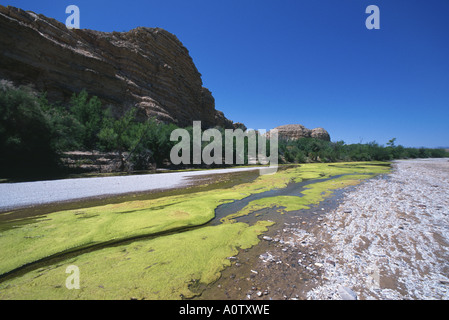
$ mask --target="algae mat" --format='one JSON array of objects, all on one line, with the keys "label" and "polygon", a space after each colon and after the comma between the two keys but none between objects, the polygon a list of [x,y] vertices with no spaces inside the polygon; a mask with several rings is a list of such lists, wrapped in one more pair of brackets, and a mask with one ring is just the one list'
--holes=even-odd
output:
[{"label": "algae mat", "polygon": [[[198,288],[218,279],[222,270],[231,264],[228,258],[237,254],[240,249],[246,249],[258,244],[260,236],[275,222],[271,221],[257,221],[251,224],[236,222],[235,218],[263,208],[277,207],[280,214],[306,207],[321,201],[335,190],[351,185],[378,174],[388,173],[389,164],[374,162],[323,164],[306,164],[279,170],[276,174],[258,177],[255,181],[226,188],[138,201],[130,201],[82,209],[55,212],[27,221],[13,221],[0,226],[0,245],[2,257],[0,264],[0,299],[173,299],[190,298],[199,293]],[[249,203],[247,207],[223,219],[221,224],[212,226],[206,224],[215,217],[215,209],[220,205],[243,199],[253,194],[284,188],[291,183],[316,179],[316,183],[309,184],[301,197],[287,196],[264,198]],[[79,289],[69,290],[65,284],[69,276],[66,268],[73,265],[79,269]],[[324,181],[319,179],[338,177]]]}]

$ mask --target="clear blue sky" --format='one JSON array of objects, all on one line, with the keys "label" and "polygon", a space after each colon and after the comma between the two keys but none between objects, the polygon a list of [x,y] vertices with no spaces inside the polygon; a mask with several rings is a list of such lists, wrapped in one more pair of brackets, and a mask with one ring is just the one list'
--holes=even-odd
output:
[{"label": "clear blue sky", "polygon": [[[449,147],[449,0],[443,0],[259,0],[191,0],[87,1],[81,0],[61,1],[11,0],[0,3],[44,14],[62,22],[66,20],[65,8],[72,3],[80,7],[82,28],[104,31],[126,31],[139,26],[160,27],[175,34],[188,49],[198,69],[202,73],[204,86],[211,90],[216,100],[216,107],[235,122],[242,122],[252,129],[270,129],[280,125],[298,123],[310,128],[323,127],[329,131],[333,141],[343,140],[348,143],[376,141],[382,145],[395,136],[403,146]],[[381,30],[366,30],[366,7],[373,4],[380,8]]]}]

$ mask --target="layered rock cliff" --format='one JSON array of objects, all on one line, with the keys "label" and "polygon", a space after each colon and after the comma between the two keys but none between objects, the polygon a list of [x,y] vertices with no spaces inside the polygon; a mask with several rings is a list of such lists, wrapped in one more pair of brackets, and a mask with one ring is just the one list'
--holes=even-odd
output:
[{"label": "layered rock cliff", "polygon": [[67,102],[73,93],[86,89],[89,94],[98,96],[105,106],[114,106],[118,108],[138,107],[142,117],[155,117],[161,121],[174,123],[180,126],[190,126],[194,120],[202,121],[203,127],[221,126],[227,128],[233,128],[233,122],[227,119],[222,112],[215,110],[215,101],[210,91],[203,87],[201,76],[187,50],[176,36],[160,28],[146,28],[140,27],[127,32],[101,32],[89,30],[68,30],[64,24],[42,15],[12,7],[0,6],[0,78],[12,81],[17,85],[31,84],[39,91],[45,91],[51,102]]}]

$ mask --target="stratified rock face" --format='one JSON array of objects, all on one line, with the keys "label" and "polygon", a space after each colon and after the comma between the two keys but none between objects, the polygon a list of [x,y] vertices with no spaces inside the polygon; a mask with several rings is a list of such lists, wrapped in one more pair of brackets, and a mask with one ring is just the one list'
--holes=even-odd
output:
[{"label": "stratified rock face", "polygon": [[294,124],[292,125],[285,125],[275,128],[278,132],[279,139],[286,140],[297,140],[303,138],[314,138],[326,141],[330,141],[330,135],[325,129],[321,128],[317,128],[312,130],[306,128],[302,125],[298,124]]},{"label": "stratified rock face", "polygon": [[89,94],[98,96],[104,104],[122,108],[138,106],[141,116],[152,117],[181,126],[190,126],[194,120],[202,121],[203,127],[223,126],[233,129],[233,123],[224,117],[223,113],[215,110],[215,101],[210,91],[202,86],[202,79],[188,51],[174,35],[160,28],[146,28],[140,27],[127,32],[114,32],[110,33],[87,30],[70,30],[63,24],[53,19],[12,7],[0,6],[0,78],[13,81],[16,85],[33,84],[38,91],[46,91],[50,102],[67,102],[73,93],[86,89]]}]

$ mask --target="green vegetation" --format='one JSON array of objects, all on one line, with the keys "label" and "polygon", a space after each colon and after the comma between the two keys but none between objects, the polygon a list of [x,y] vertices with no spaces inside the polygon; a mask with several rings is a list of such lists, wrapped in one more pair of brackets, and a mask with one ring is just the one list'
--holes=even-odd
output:
[{"label": "green vegetation", "polygon": [[381,145],[376,142],[372,142],[364,144],[346,144],[342,141],[334,142],[330,142],[309,138],[305,138],[295,141],[280,141],[279,146],[279,152],[282,162],[287,163],[322,162],[326,163],[330,162],[347,161],[387,161],[397,159],[434,158],[448,157],[449,153],[443,149],[415,148],[406,148],[400,145],[395,145],[395,138],[390,140],[386,146]]},{"label": "green vegetation", "polygon": [[[227,257],[236,255],[239,249],[246,249],[258,243],[258,235],[267,230],[268,222],[258,222],[253,227],[243,223],[225,224],[214,227],[206,227],[187,232],[174,234],[145,241],[134,242],[130,244],[111,247],[72,258],[55,265],[40,268],[13,280],[0,284],[0,299],[64,299],[109,299],[120,300],[133,298],[150,300],[190,298],[195,295],[195,284],[208,284],[218,279],[222,270],[231,264]],[[80,270],[81,290],[66,290],[65,281],[68,276],[65,272],[68,265],[76,265]]]},{"label": "green vegetation", "polygon": [[[57,155],[53,141],[53,129],[47,115],[42,109],[37,99],[25,90],[14,90],[1,87],[0,93],[0,172],[4,175],[14,168],[18,172],[20,168],[25,175],[36,169],[49,169],[57,163]],[[32,162],[34,166],[32,169],[27,165]]]},{"label": "green vegetation", "polygon": [[[87,151],[96,150],[117,152],[121,155],[127,153],[126,161],[130,163],[133,170],[147,169],[148,165],[154,163],[160,167],[169,154],[173,144],[170,140],[170,134],[177,127],[171,124],[158,123],[153,118],[146,121],[137,121],[137,109],[130,109],[117,114],[111,109],[104,109],[97,97],[89,97],[86,90],[72,96],[69,105],[65,106],[49,103],[45,94],[38,95],[27,87],[16,88],[4,81],[0,83],[0,155],[0,177],[31,177],[38,175],[43,177],[47,175],[65,171],[60,162],[61,154],[66,151],[81,150]],[[121,169],[125,171],[124,163]]]},{"label": "green vegetation", "polygon": [[[0,177],[4,178],[21,176],[28,177],[38,174],[43,177],[55,171],[65,172],[59,160],[63,152],[78,150],[90,151],[95,150],[117,152],[122,160],[121,171],[146,170],[153,165],[161,167],[169,161],[171,148],[178,142],[170,142],[170,133],[178,127],[172,124],[160,123],[153,119],[139,121],[138,110],[133,108],[120,111],[104,108],[97,96],[89,97],[86,91],[73,94],[69,104],[65,106],[49,103],[45,94],[38,95],[26,87],[16,88],[2,80],[0,87]],[[355,161],[382,161],[407,158],[448,157],[449,153],[443,149],[407,148],[396,144],[395,139],[390,140],[385,147],[375,142],[364,144],[346,144],[342,141],[328,142],[310,138],[304,138],[297,141],[279,141],[279,153],[280,163],[293,163]],[[247,152],[248,148],[247,138],[244,147],[244,164],[248,164]],[[223,135],[222,147],[225,148],[224,128],[217,128]],[[188,167],[205,167],[202,165],[191,165]],[[209,142],[203,142],[202,148],[207,146]],[[187,128],[192,137],[192,127]],[[269,150],[269,140],[266,148]],[[234,158],[236,153],[234,143]]]},{"label": "green vegetation", "polygon": [[[341,174],[347,174],[347,175],[327,181],[321,182],[316,182],[307,186],[307,189],[303,191],[303,197],[289,196],[268,197],[252,201],[243,209],[222,219],[222,222],[232,222],[237,218],[265,208],[271,208],[275,209],[281,214],[293,211],[310,208],[310,205],[318,204],[333,193],[333,191],[339,189],[352,185],[356,185],[362,180],[370,178],[378,174],[387,172],[386,168],[373,166],[373,164],[364,166],[362,163],[362,166],[356,169],[352,165],[346,168],[351,168],[351,171],[356,170],[357,173],[347,173],[347,170],[337,171]],[[329,168],[321,164],[307,164],[307,170],[313,179],[317,179],[312,170],[317,170],[324,169],[324,173]],[[326,176],[320,178],[327,178],[330,176]]]},{"label": "green vegetation", "polygon": [[[4,274],[28,264],[50,257],[65,254],[60,261],[36,266],[32,271],[0,283],[0,299],[128,299],[132,297],[151,299],[178,299],[182,296],[191,297],[196,294],[195,287],[211,283],[219,277],[220,271],[230,263],[227,258],[237,254],[239,249],[248,248],[258,243],[258,238],[273,222],[255,220],[253,224],[236,222],[235,217],[264,208],[278,207],[282,213],[314,205],[331,194],[333,190],[354,184],[374,174],[386,173],[390,168],[383,163],[359,162],[332,164],[306,164],[280,170],[274,175],[260,176],[254,181],[227,188],[163,197],[150,200],[132,201],[89,208],[56,212],[27,221],[17,220],[0,226],[0,245],[4,259],[0,260],[0,274]],[[287,186],[291,182],[300,182],[306,179],[322,179],[345,174],[349,175],[309,185],[303,197],[279,197],[264,199],[251,203],[240,212],[223,220],[223,224],[216,226],[203,226],[215,216],[215,209],[218,205],[245,198],[249,195]],[[66,290],[65,285],[65,267],[76,264],[81,270],[81,290]],[[82,248],[88,253],[81,253]]]}]

